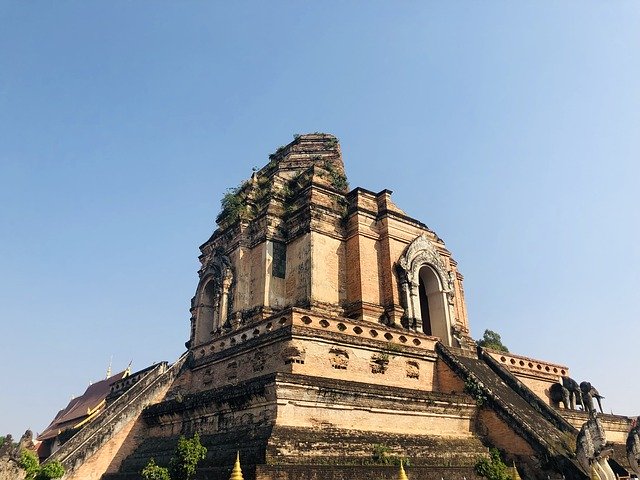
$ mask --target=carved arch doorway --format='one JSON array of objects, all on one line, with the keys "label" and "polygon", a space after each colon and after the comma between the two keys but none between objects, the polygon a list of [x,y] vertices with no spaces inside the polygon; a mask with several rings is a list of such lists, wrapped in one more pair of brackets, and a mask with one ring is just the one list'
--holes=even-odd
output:
[{"label": "carved arch doorway", "polygon": [[214,279],[209,279],[202,290],[198,304],[196,340],[197,344],[203,343],[211,338],[211,332],[218,328],[216,315],[219,304],[219,297]]},{"label": "carved arch doorway", "polygon": [[454,316],[452,310],[453,301],[452,276],[451,272],[447,270],[445,261],[433,244],[424,234],[414,240],[407,248],[398,263],[402,298],[405,311],[404,317],[406,322],[405,326],[414,330],[439,338],[445,345],[452,346],[451,326]]},{"label": "carved arch doorway", "polygon": [[436,272],[428,265],[422,265],[418,272],[418,282],[419,312],[416,312],[421,320],[422,329],[425,334],[435,336],[440,338],[447,342],[449,336],[449,332],[447,314],[447,304],[446,295],[442,287],[441,282]]}]

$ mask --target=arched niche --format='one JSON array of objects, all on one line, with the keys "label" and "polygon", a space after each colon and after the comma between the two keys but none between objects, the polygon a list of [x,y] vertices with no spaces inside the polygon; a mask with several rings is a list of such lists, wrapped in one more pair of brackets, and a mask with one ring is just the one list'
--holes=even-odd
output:
[{"label": "arched niche", "polygon": [[408,246],[398,263],[401,291],[405,312],[404,316],[407,326],[414,330],[438,337],[447,345],[451,346],[451,328],[453,317],[453,309],[450,301],[453,297],[453,288],[452,273],[447,270],[444,260],[433,244],[425,235],[421,235]]},{"label": "arched niche", "polygon": [[229,259],[216,251],[207,263],[205,268],[200,272],[201,278],[196,292],[194,313],[195,323],[193,346],[201,345],[211,340],[216,333],[220,331],[227,322],[231,305],[231,289],[233,281],[233,275]]}]

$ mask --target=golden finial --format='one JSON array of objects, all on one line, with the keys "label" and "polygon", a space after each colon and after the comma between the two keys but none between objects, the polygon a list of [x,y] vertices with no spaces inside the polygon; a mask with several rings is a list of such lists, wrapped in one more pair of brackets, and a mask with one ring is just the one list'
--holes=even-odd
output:
[{"label": "golden finial", "polygon": [[110,359],[106,374],[106,379],[109,379],[111,376],[112,368],[112,364],[113,354],[110,358]]},{"label": "golden finial", "polygon": [[242,470],[241,469],[239,456],[239,452],[238,450],[235,463],[231,473],[230,480],[243,480]]},{"label": "golden finial", "polygon": [[403,461],[401,458],[400,465],[399,475],[398,479],[401,480],[408,480],[408,478],[403,467]]},{"label": "golden finial", "polygon": [[511,470],[511,476],[512,480],[521,480],[521,478],[516,467],[515,462],[514,460],[513,463]]}]

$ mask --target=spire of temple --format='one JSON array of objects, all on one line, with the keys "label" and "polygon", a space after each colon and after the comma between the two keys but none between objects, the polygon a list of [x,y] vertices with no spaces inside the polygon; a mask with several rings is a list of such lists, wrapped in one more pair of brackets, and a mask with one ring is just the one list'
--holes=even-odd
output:
[{"label": "spire of temple", "polygon": [[243,480],[243,476],[240,463],[239,456],[239,452],[237,452],[237,455],[235,463],[231,473],[230,480]]},{"label": "spire of temple", "polygon": [[408,480],[408,478],[403,467],[403,460],[400,461],[400,466],[398,479],[401,480]]},{"label": "spire of temple", "polygon": [[108,367],[106,373],[106,378],[104,379],[108,379],[111,377],[112,369],[112,362],[113,356],[111,356],[110,359]]},{"label": "spire of temple", "polygon": [[511,469],[511,478],[514,480],[521,480],[521,478],[516,467],[515,462],[514,460]]}]

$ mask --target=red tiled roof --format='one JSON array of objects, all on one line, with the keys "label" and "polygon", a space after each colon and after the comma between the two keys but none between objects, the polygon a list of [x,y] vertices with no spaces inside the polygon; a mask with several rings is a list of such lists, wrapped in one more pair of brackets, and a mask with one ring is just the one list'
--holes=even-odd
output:
[{"label": "red tiled roof", "polygon": [[113,383],[124,377],[127,369],[107,379],[96,382],[89,386],[82,396],[72,399],[64,410],[60,410],[51,423],[36,439],[40,441],[53,438],[63,431],[73,427],[89,416],[89,412],[95,410],[110,392],[110,388]]}]

